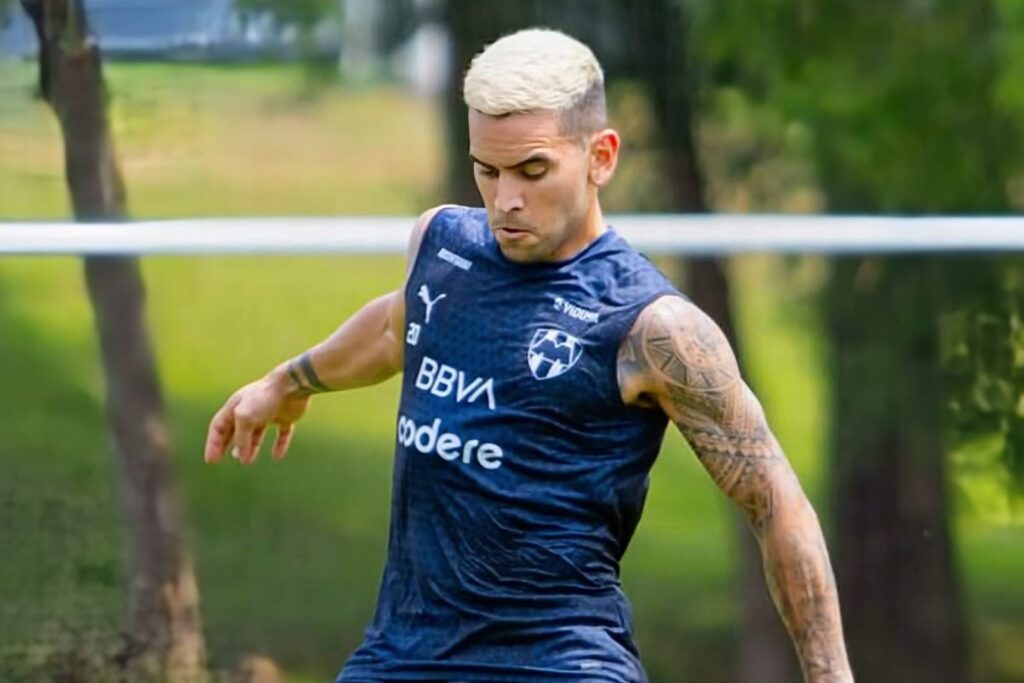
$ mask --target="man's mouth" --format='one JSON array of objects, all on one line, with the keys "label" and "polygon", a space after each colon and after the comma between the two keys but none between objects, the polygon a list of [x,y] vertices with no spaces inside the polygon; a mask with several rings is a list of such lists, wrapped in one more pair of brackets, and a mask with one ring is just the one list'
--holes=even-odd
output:
[{"label": "man's mouth", "polygon": [[529,230],[512,226],[500,226],[496,228],[495,232],[500,235],[507,238],[517,238],[531,234]]}]

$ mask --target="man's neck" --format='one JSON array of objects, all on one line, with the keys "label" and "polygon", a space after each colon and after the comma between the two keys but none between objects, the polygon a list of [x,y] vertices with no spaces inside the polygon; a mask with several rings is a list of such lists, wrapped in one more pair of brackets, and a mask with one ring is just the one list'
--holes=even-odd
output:
[{"label": "man's neck", "polygon": [[608,227],[605,222],[599,202],[595,200],[585,216],[580,229],[570,240],[563,244],[554,260],[561,261],[571,259],[607,231]]}]

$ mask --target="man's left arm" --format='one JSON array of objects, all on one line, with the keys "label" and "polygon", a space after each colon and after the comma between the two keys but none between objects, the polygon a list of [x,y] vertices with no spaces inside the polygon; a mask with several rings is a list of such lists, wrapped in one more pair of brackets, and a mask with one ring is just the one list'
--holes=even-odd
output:
[{"label": "man's left arm", "polygon": [[733,351],[718,326],[693,304],[677,297],[665,297],[648,306],[635,323],[619,354],[619,383],[626,402],[658,404],[679,428],[718,487],[742,509],[761,547],[767,584],[777,608],[791,636],[808,683],[851,683],[853,679],[845,650],[836,585],[818,519],[768,425],[759,402],[741,378]]}]

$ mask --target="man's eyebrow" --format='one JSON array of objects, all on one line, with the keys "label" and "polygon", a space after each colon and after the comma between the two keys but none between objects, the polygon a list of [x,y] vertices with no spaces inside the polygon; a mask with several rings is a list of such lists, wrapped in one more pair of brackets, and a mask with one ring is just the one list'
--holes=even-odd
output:
[{"label": "man's eyebrow", "polygon": [[469,156],[473,162],[489,170],[497,170],[495,167],[480,160],[471,154]]},{"label": "man's eyebrow", "polygon": [[[509,167],[505,170],[516,170],[533,163],[550,163],[552,160],[550,156],[545,153],[537,153]],[[497,170],[496,166],[484,162],[478,159],[470,153],[470,158],[479,165],[489,170]]]}]

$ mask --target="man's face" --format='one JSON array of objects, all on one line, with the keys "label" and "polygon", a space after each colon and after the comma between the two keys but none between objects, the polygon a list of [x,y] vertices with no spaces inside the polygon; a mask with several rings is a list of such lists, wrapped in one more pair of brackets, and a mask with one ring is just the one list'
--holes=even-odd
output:
[{"label": "man's face", "polygon": [[490,225],[503,254],[512,261],[523,262],[556,261],[569,257],[584,245],[576,245],[596,195],[596,186],[590,182],[590,144],[582,145],[579,139],[565,136],[560,129],[560,117],[554,113],[533,113],[494,117],[471,110],[469,114],[470,154],[473,160],[475,180],[489,216]]}]

